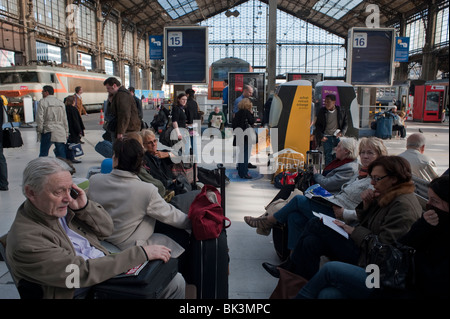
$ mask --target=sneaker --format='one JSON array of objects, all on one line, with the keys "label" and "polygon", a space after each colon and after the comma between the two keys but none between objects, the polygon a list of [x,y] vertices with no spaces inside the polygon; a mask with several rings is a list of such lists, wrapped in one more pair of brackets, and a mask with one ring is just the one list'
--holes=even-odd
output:
[{"label": "sneaker", "polygon": [[75,164],[80,163],[82,162],[79,160],[74,159],[70,161]]}]

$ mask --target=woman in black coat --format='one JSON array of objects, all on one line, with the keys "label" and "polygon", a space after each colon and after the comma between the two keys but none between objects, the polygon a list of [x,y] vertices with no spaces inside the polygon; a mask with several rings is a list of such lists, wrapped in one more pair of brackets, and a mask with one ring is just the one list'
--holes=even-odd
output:
[{"label": "woman in black coat", "polygon": [[[69,130],[68,144],[72,143],[79,144],[81,141],[81,136],[84,136],[84,131],[85,129],[84,124],[76,106],[75,101],[75,96],[68,96],[65,101],[67,118]],[[70,150],[66,152],[67,159],[72,161],[72,163],[81,163],[81,161],[76,160],[73,155],[73,154]]]},{"label": "woman in black coat", "polygon": [[235,136],[236,143],[233,144],[240,147],[241,151],[238,160],[238,176],[245,179],[249,179],[253,178],[248,174],[248,164],[251,147],[253,140],[249,143],[248,137],[250,136],[252,140],[255,135],[254,129],[252,127],[255,122],[254,115],[253,117],[252,103],[249,98],[244,98],[239,102],[238,107],[239,110],[236,114],[233,120],[232,125],[234,131],[237,128],[241,128],[244,133],[244,138],[239,138],[239,133],[236,137],[236,132],[234,132]]}]

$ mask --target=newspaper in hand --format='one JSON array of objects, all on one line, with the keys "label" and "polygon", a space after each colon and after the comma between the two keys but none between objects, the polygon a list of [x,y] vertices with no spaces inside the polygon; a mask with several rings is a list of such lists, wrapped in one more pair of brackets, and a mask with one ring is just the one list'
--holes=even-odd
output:
[{"label": "newspaper in hand", "polygon": [[211,122],[211,126],[216,128],[220,128],[222,121],[222,116],[220,115],[212,115]]}]

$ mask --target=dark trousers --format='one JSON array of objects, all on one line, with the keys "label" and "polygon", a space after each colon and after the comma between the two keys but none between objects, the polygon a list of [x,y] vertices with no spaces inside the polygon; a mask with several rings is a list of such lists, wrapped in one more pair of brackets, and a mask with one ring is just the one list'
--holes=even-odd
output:
[{"label": "dark trousers", "polygon": [[240,162],[238,158],[238,163],[237,167],[238,171],[238,175],[242,178],[248,175],[248,171],[249,153],[249,146],[247,138],[245,136],[244,140],[244,144],[243,149],[241,147],[240,151],[242,152],[243,150],[244,154],[243,159],[243,163]]},{"label": "dark trousers", "polygon": [[400,135],[401,138],[405,138],[406,136],[406,128],[402,125],[393,125],[392,130],[395,131],[399,131]]},{"label": "dark trousers", "polygon": [[351,239],[347,239],[327,226],[325,226],[319,218],[313,218],[308,221],[296,246],[291,255],[291,259],[295,265],[295,273],[309,280],[317,273],[319,269],[321,256],[326,256],[333,260],[340,261],[352,264],[357,264],[359,256],[360,249]]}]

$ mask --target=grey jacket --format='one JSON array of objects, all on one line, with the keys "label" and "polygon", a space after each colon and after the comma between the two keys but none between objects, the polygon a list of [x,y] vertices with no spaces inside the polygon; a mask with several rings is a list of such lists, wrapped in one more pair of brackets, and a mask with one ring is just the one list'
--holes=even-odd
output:
[{"label": "grey jacket", "polygon": [[343,184],[349,181],[358,171],[358,163],[356,159],[352,162],[350,162],[336,168],[331,171],[325,176],[319,173],[314,174],[314,181],[331,193],[336,193],[340,191]]}]

